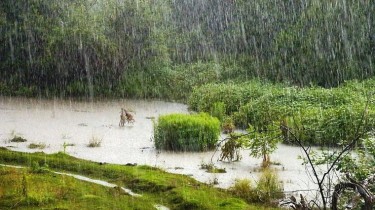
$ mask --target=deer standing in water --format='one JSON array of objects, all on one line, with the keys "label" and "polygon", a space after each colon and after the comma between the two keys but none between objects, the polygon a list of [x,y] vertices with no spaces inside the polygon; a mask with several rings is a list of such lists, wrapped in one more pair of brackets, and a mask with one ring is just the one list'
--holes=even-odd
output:
[{"label": "deer standing in water", "polygon": [[127,109],[121,108],[121,112],[119,113],[121,113],[120,118],[119,126],[122,127],[124,126],[125,122],[132,123],[136,122],[135,121],[133,115],[126,110]]}]

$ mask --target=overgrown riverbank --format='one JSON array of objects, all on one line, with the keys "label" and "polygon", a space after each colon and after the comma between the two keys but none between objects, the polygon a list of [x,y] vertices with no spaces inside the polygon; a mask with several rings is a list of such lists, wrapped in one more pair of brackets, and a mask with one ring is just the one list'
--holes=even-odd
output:
[{"label": "overgrown riverbank", "polygon": [[[8,169],[1,167],[0,180],[0,188],[1,206],[23,208],[60,207],[68,209],[96,207],[111,208],[152,209],[155,204],[160,204],[171,209],[265,209],[269,207],[248,204],[225,190],[215,188],[197,181],[187,176],[170,174],[156,168],[145,166],[133,166],[106,164],[82,160],[60,153],[50,155],[42,153],[25,153],[10,151],[4,148],[0,150],[0,163],[25,166],[30,169]],[[142,197],[131,197],[116,190],[78,181],[68,177],[51,174],[48,170],[60,171],[84,175],[93,178],[99,179],[129,188],[133,191],[142,195]]]}]

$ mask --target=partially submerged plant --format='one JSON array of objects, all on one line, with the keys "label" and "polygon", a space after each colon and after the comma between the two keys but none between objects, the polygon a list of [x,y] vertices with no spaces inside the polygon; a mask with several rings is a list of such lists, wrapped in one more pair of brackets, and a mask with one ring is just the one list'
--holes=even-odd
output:
[{"label": "partially submerged plant", "polygon": [[271,203],[272,201],[283,197],[283,187],[277,175],[276,171],[268,170],[270,169],[264,169],[258,181],[255,186],[252,185],[250,180],[246,179],[241,179],[236,181],[234,186],[230,188],[230,191],[236,195],[248,201],[248,202],[252,202]]},{"label": "partially submerged plant", "polygon": [[271,124],[271,125],[266,126],[265,131],[261,131],[257,130],[254,126],[249,125],[248,134],[250,135],[243,136],[244,147],[250,149],[250,156],[257,158],[263,157],[262,163],[262,167],[266,168],[270,165],[271,161],[269,155],[277,149],[277,145],[280,141],[281,137],[280,133],[280,129],[277,128],[277,126]]},{"label": "partially submerged plant", "polygon": [[226,160],[230,162],[233,161],[238,161],[242,158],[240,154],[240,149],[242,148],[242,144],[240,140],[239,142],[239,134],[233,133],[231,133],[229,138],[221,148],[220,161],[224,161]]},{"label": "partially submerged plant", "polygon": [[10,138],[10,142],[17,142],[15,143],[24,142],[28,141],[24,138],[20,136],[15,135],[11,140]]},{"label": "partially submerged plant", "polygon": [[283,187],[279,179],[277,172],[273,170],[269,169],[265,169],[262,173],[257,184],[256,190],[257,190],[258,199],[263,202],[270,202],[271,200],[278,199],[283,197]]},{"label": "partially submerged plant", "polygon": [[94,136],[90,139],[88,146],[89,147],[100,147],[102,142],[102,139]]},{"label": "partially submerged plant", "polygon": [[63,145],[64,151],[62,152],[66,153],[66,147],[70,146],[74,146],[76,145],[72,143],[68,143],[64,142]]},{"label": "partially submerged plant", "polygon": [[221,127],[223,131],[225,134],[229,134],[233,132],[235,128],[235,126],[232,118],[228,117],[224,118],[221,124]]},{"label": "partially submerged plant", "polygon": [[205,113],[201,113],[197,114],[172,114],[160,116],[157,121],[154,121],[154,135],[155,145],[157,149],[160,149],[176,151],[205,151],[210,150],[214,148],[220,133],[220,123],[218,119],[211,116]]},{"label": "partially submerged plant", "polygon": [[204,169],[207,171],[205,172],[212,173],[226,173],[226,169],[224,168],[220,168],[216,167],[213,163],[209,163],[209,164],[202,163],[200,169]]},{"label": "partially submerged plant", "polygon": [[46,144],[45,143],[41,143],[35,144],[37,143],[32,143],[28,145],[28,148],[31,149],[42,149],[46,148]]}]

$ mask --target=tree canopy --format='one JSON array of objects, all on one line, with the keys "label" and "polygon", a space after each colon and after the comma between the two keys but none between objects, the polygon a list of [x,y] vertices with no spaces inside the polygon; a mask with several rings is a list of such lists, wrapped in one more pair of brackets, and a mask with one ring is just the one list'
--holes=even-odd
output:
[{"label": "tree canopy", "polygon": [[[375,3],[367,0],[328,1],[320,0],[251,1],[237,0],[220,1],[208,0],[177,0],[157,1],[145,0],[102,1],[85,0],[71,1],[65,0],[57,1],[39,0],[17,1],[5,0],[0,2],[0,88],[1,94],[10,94],[73,95],[84,96],[92,92],[98,95],[118,95],[132,97],[156,97],[173,98],[186,97],[180,94],[170,96],[170,83],[178,87],[176,91],[187,91],[201,82],[194,80],[194,75],[186,73],[190,66],[204,63],[208,65],[199,69],[199,74],[209,69],[215,72],[208,81],[245,80],[256,78],[302,86],[308,86],[312,84],[328,87],[337,86],[348,79],[364,79],[374,76],[375,31],[374,26]],[[192,80],[180,85],[181,75]]]}]

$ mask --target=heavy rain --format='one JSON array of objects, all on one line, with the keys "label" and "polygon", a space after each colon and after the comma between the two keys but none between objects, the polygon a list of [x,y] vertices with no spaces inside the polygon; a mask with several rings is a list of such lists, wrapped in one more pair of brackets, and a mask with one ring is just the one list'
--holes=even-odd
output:
[{"label": "heavy rain", "polygon": [[48,208],[77,209],[247,209],[270,208],[303,209],[373,209],[375,205],[375,106],[374,101],[375,77],[375,3],[367,0],[282,0],[111,0],[101,1],[93,0],[59,1],[37,0],[19,1],[1,0],[0,8],[0,209],[23,208],[33,209]]}]

